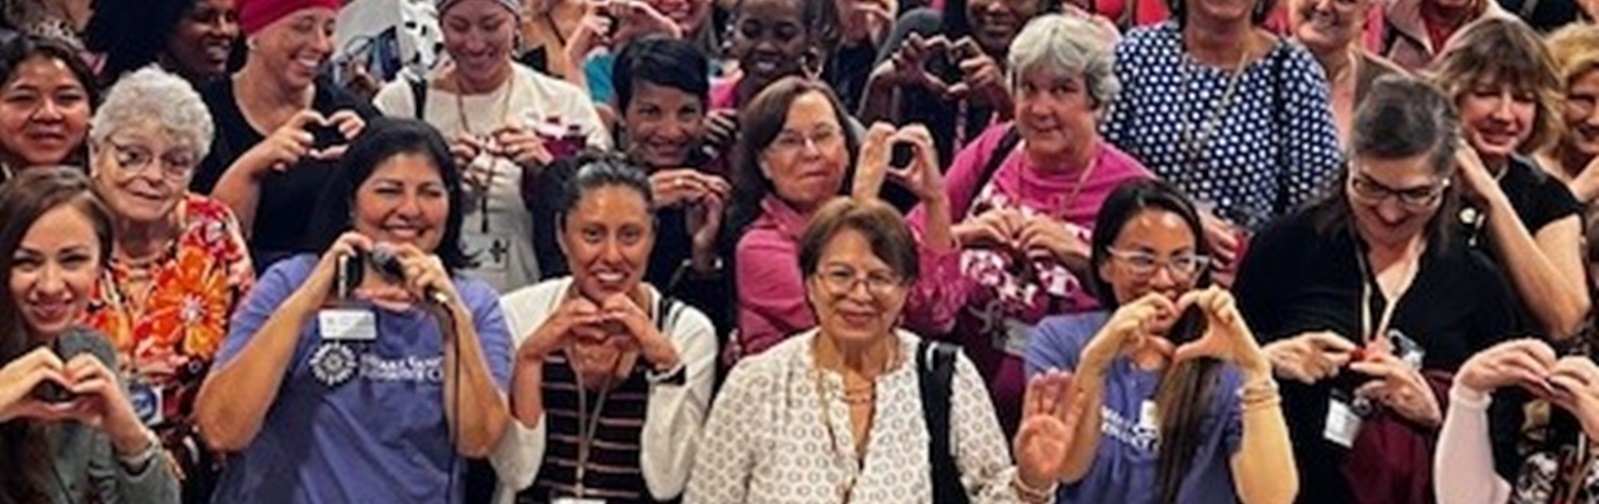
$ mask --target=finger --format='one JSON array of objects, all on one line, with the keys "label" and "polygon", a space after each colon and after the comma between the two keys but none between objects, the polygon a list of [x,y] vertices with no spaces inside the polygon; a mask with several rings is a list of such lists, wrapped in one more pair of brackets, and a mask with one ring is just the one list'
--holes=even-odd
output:
[{"label": "finger", "polygon": [[313,159],[322,160],[336,160],[341,159],[344,154],[348,151],[349,145],[337,145],[324,149],[313,149],[306,154]]},{"label": "finger", "polygon": [[315,125],[324,125],[328,123],[327,119],[323,115],[316,111],[311,109],[304,109],[291,116],[279,130],[292,129],[304,131],[310,126]]},{"label": "finger", "polygon": [[1399,368],[1386,361],[1369,360],[1365,361],[1349,363],[1348,368],[1353,371],[1366,375],[1382,379],[1391,379],[1399,376]]},{"label": "finger", "polygon": [[1311,347],[1320,352],[1338,352],[1343,353],[1354,352],[1358,347],[1352,342],[1345,338],[1329,332],[1313,332],[1303,336]]}]

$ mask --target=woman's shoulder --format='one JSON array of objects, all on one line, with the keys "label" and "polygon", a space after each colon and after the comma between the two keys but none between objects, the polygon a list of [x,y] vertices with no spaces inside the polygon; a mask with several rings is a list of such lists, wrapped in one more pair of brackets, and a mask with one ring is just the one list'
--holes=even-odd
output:
[{"label": "woman's shoulder", "polygon": [[558,99],[554,104],[562,106],[573,106],[592,103],[587,91],[570,82],[543,74],[525,65],[518,63],[512,63],[516,75],[540,96]]},{"label": "woman's shoulder", "polygon": [[787,375],[796,364],[798,359],[808,358],[811,342],[817,333],[816,328],[792,336],[758,354],[741,358],[730,372],[725,387],[732,388],[736,386],[747,389],[752,388],[759,389],[769,387],[782,381],[782,377]]},{"label": "woman's shoulder", "polygon": [[1124,57],[1136,57],[1152,50],[1174,48],[1180,38],[1180,31],[1175,22],[1169,21],[1135,28],[1126,33],[1117,44],[1118,60]]},{"label": "woman's shoulder", "polygon": [[553,301],[562,295],[570,285],[573,280],[568,276],[563,276],[514,290],[499,297],[500,304],[509,311],[521,313],[545,311],[553,305]]}]

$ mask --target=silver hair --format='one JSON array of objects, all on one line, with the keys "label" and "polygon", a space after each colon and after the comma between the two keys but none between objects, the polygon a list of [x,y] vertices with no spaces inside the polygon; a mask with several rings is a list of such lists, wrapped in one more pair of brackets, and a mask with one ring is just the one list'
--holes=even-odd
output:
[{"label": "silver hair", "polygon": [[1081,75],[1096,108],[1102,108],[1111,103],[1121,88],[1114,72],[1114,42],[1116,37],[1105,28],[1080,16],[1063,14],[1045,14],[1032,19],[1013,40],[1008,53],[1009,82],[1013,92],[1019,87],[1023,75],[1028,71],[1043,67],[1052,68],[1070,75]]},{"label": "silver hair", "polygon": [[152,65],[120,77],[110,88],[94,115],[90,125],[90,139],[96,143],[102,142],[113,133],[142,123],[151,125],[170,135],[172,144],[192,149],[197,159],[208,155],[215,129],[211,114],[203,100],[188,81]]}]

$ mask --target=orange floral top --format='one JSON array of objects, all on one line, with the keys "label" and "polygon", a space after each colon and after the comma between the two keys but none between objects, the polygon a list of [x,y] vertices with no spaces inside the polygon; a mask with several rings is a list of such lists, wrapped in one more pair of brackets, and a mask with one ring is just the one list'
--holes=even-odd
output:
[{"label": "orange floral top", "polygon": [[[86,322],[108,336],[118,351],[121,370],[135,382],[159,393],[161,420],[155,427],[166,437],[174,428],[186,424],[201,383],[225,334],[231,313],[253,284],[254,278],[250,258],[237,221],[230,209],[211,197],[191,194],[175,209],[183,231],[162,256],[142,268],[113,260],[92,292]],[[130,291],[137,284],[141,292]]]}]

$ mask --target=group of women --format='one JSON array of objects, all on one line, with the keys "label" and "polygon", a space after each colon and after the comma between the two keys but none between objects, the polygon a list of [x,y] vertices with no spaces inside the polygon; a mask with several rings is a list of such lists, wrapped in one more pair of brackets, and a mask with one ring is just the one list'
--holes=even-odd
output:
[{"label": "group of women", "polygon": [[83,36],[61,41],[26,26],[0,49],[0,277],[0,455],[23,469],[0,483],[0,502],[1088,502],[1574,502],[1599,498],[1590,440],[1599,437],[1599,368],[1589,356],[1594,337],[1585,210],[1599,192],[1599,28],[1578,22],[1543,36],[1489,0],[1178,1],[1153,25],[1134,7],[1018,0],[905,3],[883,0],[609,1],[437,0],[446,64],[387,83],[370,103],[326,78],[339,0],[188,0],[157,3],[159,27],[129,25],[128,5],[96,2],[91,20],[45,23]]}]

